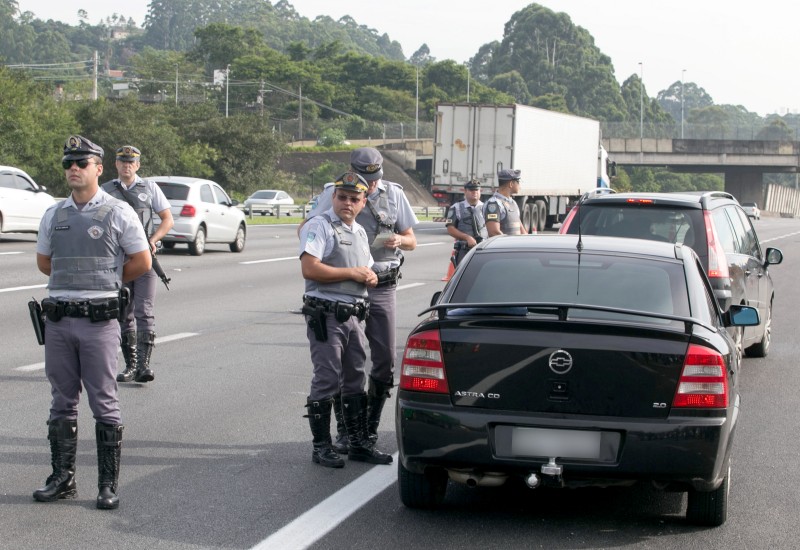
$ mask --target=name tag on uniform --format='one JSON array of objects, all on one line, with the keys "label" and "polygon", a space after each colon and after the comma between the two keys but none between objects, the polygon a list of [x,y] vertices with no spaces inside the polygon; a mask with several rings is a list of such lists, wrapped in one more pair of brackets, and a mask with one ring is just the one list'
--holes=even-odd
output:
[{"label": "name tag on uniform", "polygon": [[63,230],[69,230],[71,226],[67,225],[63,225],[61,226],[55,226],[54,230],[58,231]]},{"label": "name tag on uniform", "polygon": [[341,240],[340,243],[342,245],[351,245],[353,244],[352,241]]}]

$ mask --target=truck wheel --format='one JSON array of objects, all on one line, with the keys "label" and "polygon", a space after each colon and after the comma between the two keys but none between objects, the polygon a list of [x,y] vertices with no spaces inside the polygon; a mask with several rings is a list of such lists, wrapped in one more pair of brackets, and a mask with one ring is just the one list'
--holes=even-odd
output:
[{"label": "truck wheel", "polygon": [[725,523],[727,516],[727,510],[730,482],[730,462],[728,462],[728,468],[724,479],[721,485],[715,490],[708,492],[702,492],[691,489],[688,491],[687,520],[693,524],[707,526],[719,526]]},{"label": "truck wheel", "polygon": [[537,217],[538,219],[537,232],[543,232],[545,228],[546,224],[547,216],[547,210],[546,203],[542,200],[535,201],[535,206],[537,209]]},{"label": "truck wheel", "polygon": [[423,474],[414,473],[404,468],[402,462],[398,459],[398,484],[401,500],[405,506],[412,508],[435,509],[443,502],[446,492],[448,480],[446,473],[441,470],[429,469]]},{"label": "truck wheel", "polygon": [[534,203],[528,202],[530,203],[526,203],[523,212],[522,221],[523,225],[528,233],[530,233],[538,227],[538,209]]}]

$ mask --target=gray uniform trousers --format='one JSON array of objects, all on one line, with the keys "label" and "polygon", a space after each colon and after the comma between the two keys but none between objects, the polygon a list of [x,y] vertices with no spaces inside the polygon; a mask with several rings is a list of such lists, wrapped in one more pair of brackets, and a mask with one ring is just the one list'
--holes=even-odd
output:
[{"label": "gray uniform trousers", "polygon": [[116,380],[117,356],[121,338],[119,322],[115,319],[93,323],[87,318],[64,317],[57,322],[46,321],[45,372],[51,386],[52,399],[49,419],[77,419],[81,387],[85,388],[90,407],[96,421],[110,425],[120,424],[121,419]]},{"label": "gray uniform trousers", "polygon": [[154,306],[157,284],[159,279],[154,270],[152,269],[125,285],[130,289],[130,302],[125,317],[121,323],[123,333],[128,332],[155,332]]},{"label": "gray uniform trousers", "polygon": [[393,387],[396,335],[396,321],[395,317],[396,305],[396,283],[384,286],[367,289],[370,305],[369,315],[366,321],[366,328],[365,333],[369,343],[372,366],[369,375],[376,380]]},{"label": "gray uniform trousers", "polygon": [[307,328],[307,334],[310,344],[310,352],[313,369],[313,374],[309,398],[313,400],[329,398],[339,393],[341,384],[341,396],[346,397],[363,393],[365,381],[366,344],[362,322],[354,316],[343,323],[338,322],[329,312],[326,316],[327,334],[327,342],[317,342],[312,328]]}]

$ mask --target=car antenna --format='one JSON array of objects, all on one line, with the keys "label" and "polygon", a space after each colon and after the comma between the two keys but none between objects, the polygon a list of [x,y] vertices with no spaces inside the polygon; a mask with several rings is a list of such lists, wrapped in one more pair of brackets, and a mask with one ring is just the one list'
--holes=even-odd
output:
[{"label": "car antenna", "polygon": [[581,217],[581,207],[583,203],[588,196],[588,192],[582,195],[579,200],[575,208],[577,208],[578,239],[577,245],[577,249],[579,252],[583,250],[582,236]]}]

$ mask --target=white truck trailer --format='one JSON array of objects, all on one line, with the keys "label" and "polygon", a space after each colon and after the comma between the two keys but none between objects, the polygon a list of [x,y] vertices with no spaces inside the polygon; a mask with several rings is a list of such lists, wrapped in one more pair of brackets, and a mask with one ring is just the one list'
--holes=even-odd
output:
[{"label": "white truck trailer", "polygon": [[437,105],[431,191],[440,204],[448,205],[463,199],[463,184],[475,178],[482,182],[482,197],[485,201],[497,187],[497,171],[508,168],[521,170],[521,188],[515,198],[519,205],[525,227],[539,231],[563,220],[571,204],[583,194],[597,187],[609,187],[607,154],[601,145],[599,121],[522,105],[498,105],[442,103]]}]

